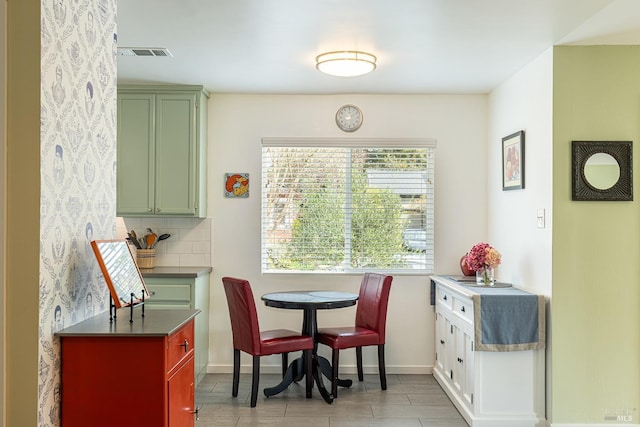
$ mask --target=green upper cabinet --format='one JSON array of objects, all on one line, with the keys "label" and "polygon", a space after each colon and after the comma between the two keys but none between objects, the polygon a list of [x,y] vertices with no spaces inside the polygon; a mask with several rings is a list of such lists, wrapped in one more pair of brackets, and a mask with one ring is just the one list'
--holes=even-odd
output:
[{"label": "green upper cabinet", "polygon": [[207,135],[206,128],[208,96],[201,86],[118,86],[117,194],[117,215],[133,217],[149,216],[206,217],[206,157]]}]

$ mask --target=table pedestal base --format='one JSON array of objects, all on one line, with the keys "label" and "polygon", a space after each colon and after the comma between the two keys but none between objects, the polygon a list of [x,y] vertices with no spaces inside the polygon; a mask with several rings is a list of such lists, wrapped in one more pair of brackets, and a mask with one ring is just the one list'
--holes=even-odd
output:
[{"label": "table pedestal base", "polygon": [[[285,390],[293,382],[299,382],[305,376],[304,365],[304,357],[294,359],[288,367],[282,380],[278,385],[264,389],[265,396],[269,397],[277,394]],[[326,402],[330,404],[333,402],[334,396],[331,395],[324,385],[322,375],[326,376],[330,381],[332,370],[329,361],[325,358],[314,354],[312,357],[312,376],[321,395]],[[349,387],[353,384],[351,379],[344,380],[338,379],[338,385],[342,387]],[[307,387],[306,392],[306,397],[311,399],[312,395],[311,387]]]}]

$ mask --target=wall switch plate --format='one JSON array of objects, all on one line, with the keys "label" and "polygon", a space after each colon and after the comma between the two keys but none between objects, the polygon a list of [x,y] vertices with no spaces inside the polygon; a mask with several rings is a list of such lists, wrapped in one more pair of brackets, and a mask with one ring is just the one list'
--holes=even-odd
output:
[{"label": "wall switch plate", "polygon": [[540,228],[545,228],[545,209],[541,209],[537,211],[537,227]]}]

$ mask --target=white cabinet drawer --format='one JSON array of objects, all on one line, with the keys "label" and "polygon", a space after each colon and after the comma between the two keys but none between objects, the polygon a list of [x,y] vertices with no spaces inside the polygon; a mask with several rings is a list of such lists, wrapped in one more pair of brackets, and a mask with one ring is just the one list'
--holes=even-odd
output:
[{"label": "white cabinet drawer", "polygon": [[459,316],[468,322],[473,323],[474,316],[473,313],[473,302],[470,300],[457,297],[453,297],[453,307],[452,311]]},{"label": "white cabinet drawer", "polygon": [[454,301],[453,295],[441,286],[436,286],[436,303],[441,306],[449,310],[451,310],[453,306],[453,299]]}]

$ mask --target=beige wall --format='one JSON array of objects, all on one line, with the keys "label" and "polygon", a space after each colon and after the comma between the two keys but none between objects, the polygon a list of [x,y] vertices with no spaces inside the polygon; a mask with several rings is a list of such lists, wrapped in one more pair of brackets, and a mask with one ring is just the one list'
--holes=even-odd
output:
[{"label": "beige wall", "polygon": [[[637,183],[635,178],[635,202],[576,202],[571,200],[571,140],[633,140],[636,150],[640,132],[640,46],[610,46],[574,47],[564,46],[554,49],[553,150],[553,329],[553,344],[553,423],[606,423],[606,415],[628,414],[638,424],[640,403],[640,218]],[[633,168],[640,171],[636,155]]]},{"label": "beige wall", "polygon": [[[0,246],[0,320],[4,326],[0,328],[0,427],[4,427],[5,409],[5,370],[4,365],[5,355],[5,338],[4,325],[6,324],[5,313],[5,299],[4,295],[5,289],[5,249],[4,245],[6,232],[5,217],[6,196],[3,190],[0,198],[0,242],[3,242]],[[6,1],[0,1],[0,188],[5,188],[5,181],[6,165],[5,160],[6,138],[6,35],[7,28],[6,13]]]},{"label": "beige wall", "polygon": [[[261,157],[261,137],[411,138],[433,138],[437,140],[436,152],[435,271],[442,273],[459,273],[458,259],[476,242],[486,238],[486,180],[477,178],[486,176],[487,97],[482,95],[456,96],[330,95],[234,95],[212,94],[209,103],[209,211],[212,218],[212,246],[211,313],[210,371],[231,372],[232,358],[230,327],[225,297],[221,285],[221,277],[226,275],[247,278],[252,282],[256,298],[265,293],[286,289],[337,289],[357,292],[361,277],[357,275],[292,275],[260,274]],[[386,362],[390,373],[430,372],[434,359],[434,312],[429,303],[428,278],[424,275],[395,275],[389,305]],[[263,328],[287,327],[297,331],[301,326],[301,312],[273,309],[257,304]],[[364,124],[355,134],[346,134],[335,127],[335,111],[345,103],[354,103],[364,111]],[[224,172],[248,172],[250,176],[250,197],[246,199],[227,199],[222,196]],[[319,325],[353,324],[354,308],[319,312]],[[374,350],[366,348],[364,365],[373,373],[377,362]],[[341,365],[348,369],[355,364],[354,352],[347,352]],[[263,363],[279,370],[279,359],[273,358]],[[242,359],[246,366],[250,359]]]},{"label": "beige wall", "polygon": [[7,120],[6,219],[7,223],[6,248],[10,248],[6,254],[6,361],[6,426],[37,426],[38,378],[38,324],[39,244],[40,178],[39,171],[40,135],[39,130],[40,104],[40,0],[23,0],[18,2],[13,1],[7,2],[7,81]]}]

